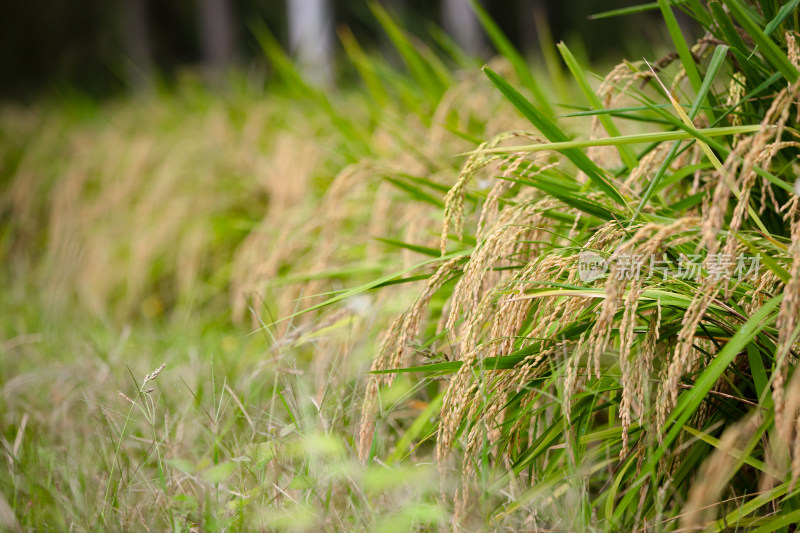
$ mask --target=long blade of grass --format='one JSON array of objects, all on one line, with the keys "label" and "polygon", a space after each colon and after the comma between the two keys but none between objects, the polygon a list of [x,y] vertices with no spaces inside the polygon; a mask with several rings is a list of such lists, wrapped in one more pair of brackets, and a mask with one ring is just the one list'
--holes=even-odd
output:
[{"label": "long blade of grass", "polygon": [[756,529],[752,530],[752,533],[770,533],[775,532],[786,526],[795,525],[800,521],[800,509],[798,509],[768,520]]},{"label": "long blade of grass", "polygon": [[778,46],[758,25],[744,8],[735,0],[722,0],[730,10],[736,19],[757,44],[764,58],[777,70],[782,73],[789,82],[793,83],[797,80],[799,73],[787,56]]},{"label": "long blade of grass", "polygon": [[[737,524],[746,516],[754,512],[760,507],[771,504],[786,495],[790,487],[790,482],[788,481],[760,494],[742,505],[705,529],[703,533],[718,533],[729,528],[731,524]],[[800,492],[800,488],[793,490],[793,496]]]},{"label": "long blade of grass", "polygon": [[[706,96],[711,87],[716,76],[723,63],[729,47],[725,46],[718,46],[715,50],[706,75],[695,100],[689,112],[689,118],[692,119],[697,115]],[[632,222],[636,220],[644,207],[646,206],[677,153],[679,147],[679,143],[675,142],[671,148],[669,153],[660,166],[655,176],[648,184],[636,209],[632,218]],[[674,107],[676,104],[675,100],[670,98]],[[712,121],[710,115],[708,120]]]},{"label": "long blade of grass", "polygon": [[658,4],[667,26],[667,28],[684,69],[696,94],[699,90],[702,82],[689,46],[684,37],[670,4],[667,0],[658,0]]},{"label": "long blade of grass", "polygon": [[548,99],[531,72],[530,68],[524,58],[513,45],[478,1],[470,0],[470,4],[478,19],[498,52],[510,62],[522,84],[531,91],[537,103],[546,114],[552,116],[553,112]]},{"label": "long blade of grass", "polygon": [[[690,119],[694,119],[697,115],[701,108],[702,104],[705,100],[717,75],[725,60],[729,47],[725,45],[721,45],[716,47],[713,54],[706,71],[705,77],[688,114]],[[710,124],[714,122],[713,116],[709,112],[711,108],[706,108]]]},{"label": "long blade of grass", "polygon": [[480,67],[483,62],[480,58],[470,55],[459,46],[452,37],[439,26],[434,23],[426,24],[426,29],[440,49],[450,57],[461,70],[471,70]]},{"label": "long blade of grass", "polygon": [[427,203],[440,208],[444,208],[444,203],[441,199],[434,196],[411,184],[399,179],[388,176],[385,179],[400,189],[408,193],[413,198],[419,201]]},{"label": "long blade of grass", "polygon": [[684,130],[635,134],[609,138],[572,141],[567,141],[529,145],[516,145],[491,148],[466,153],[463,155],[471,155],[475,153],[500,153],[533,152],[552,150],[557,151],[565,151],[571,149],[601,146],[610,146],[672,141],[677,140],[696,139],[703,136],[710,137],[721,137],[747,133],[754,133],[761,129],[761,125],[743,125],[712,128],[696,129],[694,134]]},{"label": "long blade of grass", "polygon": [[[727,170],[722,164],[711,149],[708,144],[698,137],[697,142],[709,160],[726,183],[737,199],[741,199],[741,192],[738,187],[729,174]],[[686,113],[676,99],[661,81],[648,62],[648,65],[653,75],[662,88],[686,126],[687,130],[694,130],[694,126],[691,118]],[[750,204],[748,204],[748,213],[753,221],[763,233],[769,233],[758,215]],[[696,109],[693,105],[693,110]]]},{"label": "long blade of grass", "polygon": [[755,70],[758,65],[753,62],[747,60],[751,53],[734,26],[733,22],[728,14],[719,2],[715,0],[709,3],[714,21],[728,43],[737,51],[739,56],[743,60],[739,61],[748,79],[756,79],[754,74]]},{"label": "long blade of grass", "polygon": [[292,319],[303,314],[328,306],[341,301],[345,299],[373,289],[417,269],[449,259],[466,256],[470,254],[472,250],[462,250],[456,252],[421,262],[395,273],[384,276],[359,286],[342,291],[336,295],[320,303],[305,309],[297,311],[266,326],[269,326]]},{"label": "long blade of grass", "polygon": [[373,237],[373,239],[391,246],[409,250],[425,255],[438,258],[441,254],[440,250],[437,248],[431,248],[401,241],[393,239],[378,237]]},{"label": "long blade of grass", "polygon": [[[722,144],[716,143],[707,135],[702,134],[697,130],[690,128],[684,123],[665,111],[661,106],[655,104],[643,95],[626,91],[626,94],[639,101],[653,111],[661,116],[666,122],[675,127],[688,132],[695,138],[704,142],[716,151],[720,152],[723,157],[727,157],[732,151]],[[793,191],[792,183],[787,183],[776,176],[757,165],[754,165],[752,170],[775,186],[790,192]],[[773,82],[767,83],[776,75],[773,75],[756,89],[750,93],[754,95],[758,93],[769,86]],[[744,156],[738,156],[741,162]],[[779,79],[781,75],[776,73]]]},{"label": "long blade of grass", "polygon": [[338,29],[339,38],[347,55],[357,70],[372,98],[377,106],[384,107],[389,103],[389,97],[387,92],[371,61],[358,42],[352,32],[348,27],[344,26]]},{"label": "long blade of grass", "polygon": [[[690,434],[715,448],[723,450],[736,459],[750,466],[777,479],[781,479],[783,475],[770,467],[765,463],[755,458],[746,451],[731,447],[723,446],[718,438],[714,437],[707,433],[693,428],[687,425],[683,428]],[[758,439],[763,434],[763,430],[758,435]]]},{"label": "long blade of grass", "polygon": [[[492,82],[521,113],[551,141],[556,142],[567,142],[569,137],[549,118],[517,91],[500,76],[488,67],[484,66],[483,71]],[[575,148],[568,148],[564,150],[564,155],[586,174],[593,183],[613,200],[627,207],[627,203],[617,189],[604,177],[603,172],[585,153]]]},{"label": "long blade of grass", "polygon": [[764,34],[768,36],[772,34],[788,16],[794,12],[800,4],[800,0],[791,0],[784,5],[783,5],[776,15],[767,25],[764,30]]},{"label": "long blade of grass", "polygon": [[[598,96],[589,84],[584,72],[571,52],[565,43],[561,41],[557,47],[569,69],[579,86],[585,97],[593,108],[597,110],[603,109],[604,107]],[[618,144],[616,145],[622,161],[630,171],[637,166],[638,162],[634,153],[626,144]],[[620,137],[621,135],[619,130],[609,115],[599,115],[598,118],[610,137]]]},{"label": "long blade of grass", "polygon": [[618,471],[613,483],[605,496],[606,500],[605,509],[605,515],[612,525],[617,525],[613,518],[614,503],[615,501],[621,485],[629,468],[636,462],[636,455],[630,453],[630,455]]},{"label": "long blade of grass", "polygon": [[552,91],[556,94],[567,94],[568,87],[565,81],[564,73],[558,58],[558,54],[546,14],[541,6],[534,4],[533,11],[533,16],[540,52],[544,59],[547,70],[548,77],[548,81]]},{"label": "long blade of grass", "polygon": [[436,103],[446,88],[449,80],[441,78],[439,72],[430,65],[386,10],[378,2],[370,2],[369,6],[374,15],[388,36],[408,67],[412,75],[431,99]]},{"label": "long blade of grass", "polygon": [[632,224],[636,221],[641,213],[642,209],[646,206],[653,194],[657,189],[667,171],[677,155],[679,149],[681,144],[679,141],[675,141],[660,166],[653,178],[648,184],[636,209],[631,219]]},{"label": "long blade of grass", "polygon": [[[631,106],[623,108],[615,108],[593,109],[559,115],[557,115],[553,118],[567,118],[593,116],[608,115],[621,115],[638,111],[647,111],[651,109],[646,106]],[[661,104],[656,107],[667,108],[671,108],[671,104]],[[652,120],[652,117],[646,117],[646,120]],[[569,106],[573,108],[579,108],[579,106]]]},{"label": "long blade of grass", "polygon": [[651,3],[643,4],[610,10],[590,15],[588,20],[597,20],[645,12],[655,10],[659,8],[658,2],[653,2]]},{"label": "long blade of grass", "polygon": [[291,60],[285,53],[278,42],[269,30],[263,20],[257,19],[250,22],[250,28],[270,63],[276,70],[280,77],[293,93],[302,95],[319,106],[322,111],[328,115],[341,133],[355,142],[345,144],[346,156],[350,161],[356,161],[363,157],[371,142],[365,131],[358,126],[355,122],[344,116],[332,105],[325,92],[313,87],[306,82],[297,70]]}]

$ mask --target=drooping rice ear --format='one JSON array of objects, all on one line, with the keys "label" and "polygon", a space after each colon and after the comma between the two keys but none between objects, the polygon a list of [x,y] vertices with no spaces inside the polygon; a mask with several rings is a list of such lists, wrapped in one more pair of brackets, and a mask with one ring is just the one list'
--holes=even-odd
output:
[{"label": "drooping rice ear", "polygon": [[756,413],[733,425],[724,432],[717,447],[701,467],[689,493],[688,500],[681,516],[681,528],[687,530],[700,530],[716,518],[717,510],[732,477],[741,463],[737,458],[737,453],[746,446],[747,441],[760,425],[761,421],[760,414]]},{"label": "drooping rice ear", "polygon": [[[504,259],[517,244],[519,237],[530,228],[539,226],[544,218],[543,212],[552,205],[552,200],[533,201],[536,192],[530,189],[521,193],[518,204],[504,208],[491,231],[472,254],[456,287],[452,296],[450,312],[446,326],[452,332],[463,308],[468,315],[478,303],[482,295],[492,268],[495,264]],[[469,352],[469,346],[464,349]]]},{"label": "drooping rice ear", "polygon": [[776,324],[778,331],[778,342],[775,369],[772,380],[772,392],[775,414],[775,424],[778,434],[787,445],[791,442],[791,435],[793,419],[796,413],[786,411],[786,405],[787,401],[785,387],[790,365],[791,351],[797,342],[800,324],[800,217],[796,216],[792,221],[792,242],[790,250],[792,260],[790,272],[790,278],[784,289],[784,298],[778,313]]},{"label": "drooping rice ear", "polygon": [[446,246],[449,235],[453,234],[461,240],[463,232],[464,212],[464,203],[466,196],[466,190],[469,183],[479,170],[495,162],[504,160],[505,156],[497,154],[483,152],[483,150],[496,147],[506,140],[529,135],[519,132],[512,132],[498,135],[480,145],[468,159],[463,168],[455,184],[448,192],[445,197],[445,205],[442,230],[440,241],[440,249],[442,254],[446,254]]},{"label": "drooping rice ear", "polygon": [[[433,296],[444,284],[457,268],[461,258],[453,258],[439,265],[434,275],[429,278],[423,291],[406,312],[396,317],[386,332],[378,355],[372,362],[372,371],[387,370],[396,370],[402,366],[404,354],[408,351],[409,342],[418,335],[422,314]],[[388,387],[395,380],[395,373],[370,376],[364,400],[362,404],[360,428],[358,438],[359,459],[365,461],[371,448],[379,387],[382,383]]]}]

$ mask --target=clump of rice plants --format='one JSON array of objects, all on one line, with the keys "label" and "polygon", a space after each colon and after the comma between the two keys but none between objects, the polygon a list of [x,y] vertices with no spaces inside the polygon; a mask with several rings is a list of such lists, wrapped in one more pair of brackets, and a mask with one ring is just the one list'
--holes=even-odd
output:
[{"label": "clump of rice plants", "polygon": [[[800,91],[797,11],[793,3],[724,1],[711,3],[685,2],[680,5],[706,32],[696,44],[685,41],[669,2],[658,2],[677,52],[671,57],[622,62],[593,90],[587,73],[563,43],[558,49],[586,99],[584,106],[553,120],[539,100],[531,101],[502,76],[485,66],[487,77],[534,129],[529,132],[502,134],[472,150],[445,202],[440,261],[433,266],[423,293],[386,331],[363,406],[358,445],[365,462],[388,450],[391,432],[374,421],[384,416],[375,400],[398,374],[408,373],[429,384],[424,393],[438,412],[433,431],[422,432],[397,453],[414,455],[424,439],[432,439],[442,478],[461,477],[454,503],[454,525],[499,527],[524,513],[529,528],[633,530],[776,530],[800,520],[797,481],[800,471],[797,429],[800,384],[793,371],[797,351],[800,215],[796,190]],[[494,183],[478,211],[469,213],[464,201],[478,179]],[[592,117],[591,133],[572,138],[567,132],[574,117]],[[448,360],[424,365],[413,343]],[[622,135],[623,124],[635,124],[639,132]]]}]

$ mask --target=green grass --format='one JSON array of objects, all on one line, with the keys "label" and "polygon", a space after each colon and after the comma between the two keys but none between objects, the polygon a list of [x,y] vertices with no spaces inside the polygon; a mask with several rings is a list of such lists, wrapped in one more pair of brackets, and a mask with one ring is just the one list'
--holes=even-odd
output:
[{"label": "green grass", "polygon": [[[198,328],[199,317],[183,327],[138,323],[120,329],[86,318],[52,317],[30,305],[35,296],[3,301],[4,324],[1,366],[4,458],[1,491],[23,529],[82,530],[88,531],[138,529],[187,531],[195,526],[208,530],[306,529],[312,526],[348,530],[383,528],[404,532],[410,524],[438,523],[444,515],[433,497],[438,489],[430,467],[407,464],[390,469],[379,465],[364,467],[352,458],[352,404],[357,399],[367,345],[355,347],[347,357],[334,357],[324,365],[317,361],[325,344],[334,344],[359,328],[354,325],[321,332],[318,337],[278,348],[265,334],[245,335],[241,329],[213,323]],[[166,367],[154,380],[143,384],[142,379],[163,363]],[[137,403],[131,405],[118,391]]]}]

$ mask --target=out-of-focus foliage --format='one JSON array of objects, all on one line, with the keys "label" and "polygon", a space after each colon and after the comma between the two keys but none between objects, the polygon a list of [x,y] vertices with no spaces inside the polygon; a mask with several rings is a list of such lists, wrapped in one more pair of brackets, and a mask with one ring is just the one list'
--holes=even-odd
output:
[{"label": "out-of-focus foliage", "polygon": [[[11,2],[2,8],[0,19],[0,98],[30,98],[37,95],[78,91],[99,97],[117,94],[128,87],[130,63],[124,35],[133,22],[125,10],[125,1],[79,0],[60,2],[36,0],[31,2]],[[589,21],[589,15],[628,4],[625,0],[609,0],[600,4],[586,0],[563,2],[516,0],[507,2],[486,2],[486,7],[510,39],[523,50],[538,54],[537,27],[545,25],[557,41],[578,36],[593,59],[613,57],[616,51],[632,43],[657,39],[651,30],[651,17],[639,15],[640,25],[612,19]],[[196,68],[202,61],[198,0],[141,0],[146,7],[150,50],[157,80],[171,83],[182,70]],[[268,0],[241,0],[232,3],[236,64],[264,68],[263,57],[250,28],[254,20],[263,21],[284,46],[289,41],[284,1]],[[367,3],[359,0],[332,0],[335,26],[347,26],[369,51],[386,41],[371,14]],[[441,3],[416,0],[386,0],[385,7],[398,16],[398,22],[416,35],[426,35],[432,25],[441,25]]]}]

